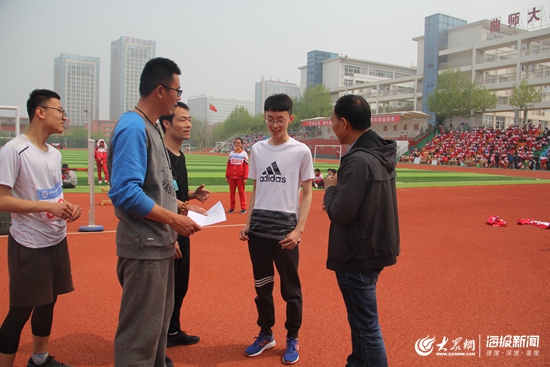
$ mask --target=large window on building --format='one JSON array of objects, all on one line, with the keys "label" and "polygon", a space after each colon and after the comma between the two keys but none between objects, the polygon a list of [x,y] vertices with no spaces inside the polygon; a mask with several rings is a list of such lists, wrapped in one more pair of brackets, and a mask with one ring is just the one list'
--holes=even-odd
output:
[{"label": "large window on building", "polygon": [[369,72],[369,75],[380,77],[389,78],[393,78],[393,71],[385,70],[381,69],[377,69],[371,68]]},{"label": "large window on building", "polygon": [[361,74],[368,75],[368,68],[355,65],[346,64],[344,67],[344,72],[345,76],[354,76],[354,74]]},{"label": "large window on building", "polygon": [[493,115],[484,115],[483,118],[483,126],[488,127],[492,126],[493,122]]},{"label": "large window on building", "polygon": [[396,72],[395,73],[395,78],[404,77],[413,75],[412,73]]}]

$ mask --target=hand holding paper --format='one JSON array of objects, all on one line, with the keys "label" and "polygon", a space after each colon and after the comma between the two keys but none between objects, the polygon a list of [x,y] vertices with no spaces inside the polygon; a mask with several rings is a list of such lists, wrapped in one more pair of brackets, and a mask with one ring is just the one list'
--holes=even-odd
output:
[{"label": "hand holding paper", "polygon": [[226,220],[225,211],[221,202],[219,201],[209,209],[206,216],[195,212],[191,210],[188,211],[188,216],[198,224],[201,226],[206,226],[225,221]]}]

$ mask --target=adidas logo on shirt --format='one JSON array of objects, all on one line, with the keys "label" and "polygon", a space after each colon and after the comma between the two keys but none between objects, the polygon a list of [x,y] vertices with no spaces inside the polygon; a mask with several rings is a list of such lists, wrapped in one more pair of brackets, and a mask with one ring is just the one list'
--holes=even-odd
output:
[{"label": "adidas logo on shirt", "polygon": [[276,162],[272,162],[270,166],[266,167],[266,168],[262,173],[261,177],[260,178],[260,182],[275,182],[286,183],[286,177],[283,177],[278,167]]}]

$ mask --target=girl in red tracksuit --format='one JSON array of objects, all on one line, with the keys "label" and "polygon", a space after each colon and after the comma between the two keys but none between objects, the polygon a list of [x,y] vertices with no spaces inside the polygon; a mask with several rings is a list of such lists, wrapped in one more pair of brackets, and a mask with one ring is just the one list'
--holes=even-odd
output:
[{"label": "girl in red tracksuit", "polygon": [[101,184],[102,182],[102,170],[105,175],[105,183],[108,183],[109,179],[107,168],[107,147],[103,139],[99,139],[97,145],[95,149],[94,157],[97,165],[98,177],[98,183]]},{"label": "girl in red tracksuit", "polygon": [[248,172],[249,168],[248,163],[248,154],[242,148],[242,141],[240,138],[236,138],[233,145],[234,146],[234,150],[230,152],[228,159],[226,171],[226,180],[229,184],[230,198],[230,208],[229,213],[233,213],[235,209],[235,190],[237,187],[240,199],[241,214],[246,213],[245,185],[248,178]]}]

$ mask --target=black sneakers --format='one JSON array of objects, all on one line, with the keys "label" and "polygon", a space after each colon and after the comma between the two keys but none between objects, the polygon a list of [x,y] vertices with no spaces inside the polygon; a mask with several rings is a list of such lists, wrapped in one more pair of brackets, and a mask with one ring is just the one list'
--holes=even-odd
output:
[{"label": "black sneakers", "polygon": [[45,363],[41,365],[36,365],[32,359],[31,357],[27,363],[27,367],[72,367],[72,366],[62,363],[56,360],[55,360],[53,356],[48,356]]},{"label": "black sneakers", "polygon": [[200,341],[200,337],[186,334],[185,332],[181,331],[174,335],[168,335],[167,342],[167,347],[170,347],[178,345],[190,345],[198,343]]}]

